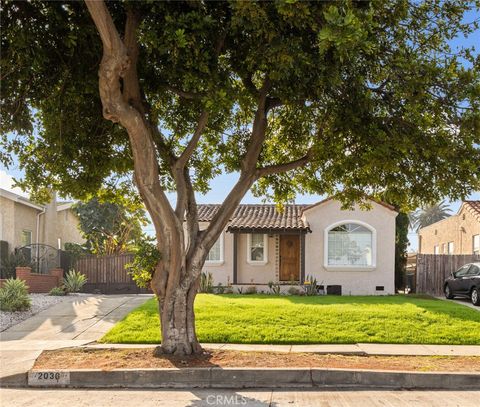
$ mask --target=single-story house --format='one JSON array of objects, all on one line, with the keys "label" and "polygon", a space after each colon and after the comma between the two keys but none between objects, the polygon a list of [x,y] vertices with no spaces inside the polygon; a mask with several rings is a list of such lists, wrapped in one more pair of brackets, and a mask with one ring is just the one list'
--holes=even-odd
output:
[{"label": "single-story house", "polygon": [[[271,282],[288,285],[303,283],[308,277],[317,279],[317,284],[330,293],[346,295],[377,295],[394,294],[395,222],[397,213],[393,207],[382,202],[371,201],[371,210],[363,210],[356,206],[351,210],[342,210],[340,202],[330,198],[312,205],[293,204],[284,206],[283,211],[278,211],[276,205],[239,205],[226,228],[210,251],[203,271],[212,273],[214,285],[257,286],[259,290],[269,291],[267,285]],[[221,206],[207,203],[198,207],[201,228],[205,228]]]}]

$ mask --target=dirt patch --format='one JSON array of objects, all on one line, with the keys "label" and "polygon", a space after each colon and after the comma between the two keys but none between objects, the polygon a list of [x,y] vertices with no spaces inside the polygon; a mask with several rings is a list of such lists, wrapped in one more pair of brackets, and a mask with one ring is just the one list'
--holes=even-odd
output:
[{"label": "dirt patch", "polygon": [[219,350],[210,350],[201,355],[184,357],[167,356],[155,357],[152,349],[96,349],[83,348],[49,351],[44,351],[37,360],[34,369],[101,369],[106,370],[126,368],[171,368],[194,367],[267,367],[272,368],[295,367],[338,368],[359,369],[386,370],[464,372],[480,372],[480,356],[362,356],[330,355],[307,353],[251,352]]}]

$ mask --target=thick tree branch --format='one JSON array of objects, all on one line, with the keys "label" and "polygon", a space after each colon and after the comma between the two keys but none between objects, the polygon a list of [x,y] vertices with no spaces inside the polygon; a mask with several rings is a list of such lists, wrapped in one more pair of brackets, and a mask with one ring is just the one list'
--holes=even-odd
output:
[{"label": "thick tree branch", "polygon": [[194,100],[199,100],[206,96],[206,94],[201,92],[200,93],[188,91],[185,91],[176,87],[169,85],[164,84],[163,87],[167,90],[172,92],[185,99]]},{"label": "thick tree branch", "polygon": [[267,95],[271,85],[268,76],[259,91],[257,109],[254,119],[250,140],[247,147],[247,151],[241,163],[241,171],[239,179],[211,221],[208,227],[202,237],[200,246],[211,247],[232,216],[234,211],[246,193],[256,180],[256,167],[266,134],[267,122],[267,111],[266,107]]},{"label": "thick tree branch", "polygon": [[[99,33],[103,44],[103,56],[99,71],[99,88],[105,117],[111,121],[118,122],[127,130],[130,140],[133,156],[135,181],[144,202],[152,218],[156,232],[158,245],[164,247],[161,262],[169,265],[173,271],[182,269],[182,257],[184,245],[182,220],[177,218],[160,184],[157,155],[151,130],[144,116],[134,107],[126,102],[122,93],[120,81],[130,66],[130,60],[127,53],[127,49],[120,37],[106,6],[103,1],[86,0],[86,4]],[[180,276],[170,279],[168,267],[156,267],[162,274],[156,281],[155,291],[163,297],[173,290],[171,286],[177,284]]]},{"label": "thick tree branch", "polygon": [[130,59],[130,66],[126,71],[123,78],[123,93],[125,101],[133,106],[141,113],[145,115],[146,111],[145,106],[140,88],[137,71],[137,65],[139,52],[139,48],[137,38],[137,30],[141,22],[140,15],[131,8],[128,8],[127,15],[124,40],[128,55]]},{"label": "thick tree branch", "polygon": [[257,169],[256,173],[258,178],[272,174],[286,172],[297,168],[306,165],[311,159],[311,150],[309,150],[304,156],[296,160],[291,161],[291,162],[274,165],[272,165]]},{"label": "thick tree branch", "polygon": [[191,157],[197,146],[201,136],[207,124],[209,113],[205,109],[200,115],[195,132],[182,153],[178,159],[176,165],[177,168],[184,168],[190,157]]}]

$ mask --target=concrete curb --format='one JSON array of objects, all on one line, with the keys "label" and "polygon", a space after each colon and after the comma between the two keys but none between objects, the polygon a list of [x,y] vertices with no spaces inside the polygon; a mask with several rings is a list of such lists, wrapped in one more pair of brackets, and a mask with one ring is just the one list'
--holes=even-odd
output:
[{"label": "concrete curb", "polygon": [[28,386],[33,387],[103,388],[259,388],[326,388],[332,387],[351,388],[426,389],[458,390],[463,389],[480,389],[480,373],[428,373],[418,372],[307,368],[280,369],[276,368],[212,368],[120,369],[105,371],[99,369],[87,370],[54,370],[50,371],[32,370],[28,373]]}]

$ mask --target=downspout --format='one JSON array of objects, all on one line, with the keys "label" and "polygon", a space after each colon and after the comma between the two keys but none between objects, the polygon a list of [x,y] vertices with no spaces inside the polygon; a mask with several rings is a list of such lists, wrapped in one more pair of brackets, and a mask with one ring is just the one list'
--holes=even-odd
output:
[{"label": "downspout", "polygon": [[37,217],[36,224],[36,242],[37,246],[40,242],[39,241],[40,220],[40,217],[43,213],[44,215],[46,210],[45,207],[42,211],[37,214],[36,219]]}]

